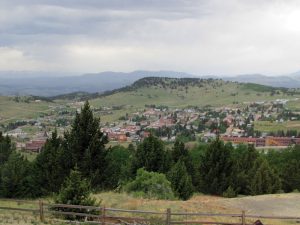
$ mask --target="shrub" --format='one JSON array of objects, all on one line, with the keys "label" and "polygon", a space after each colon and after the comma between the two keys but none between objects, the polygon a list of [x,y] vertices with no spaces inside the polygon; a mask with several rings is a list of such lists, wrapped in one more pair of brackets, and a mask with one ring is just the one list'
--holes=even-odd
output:
[{"label": "shrub", "polygon": [[155,172],[149,172],[141,168],[142,169],[138,169],[136,179],[131,182],[127,183],[127,185],[125,185],[124,190],[129,193],[133,193],[136,196],[149,198],[162,199],[174,199],[174,194],[171,187],[171,183],[169,182],[164,174],[162,174]]},{"label": "shrub", "polygon": [[225,192],[222,193],[223,197],[229,198],[233,198],[237,196],[235,191],[230,185]]}]

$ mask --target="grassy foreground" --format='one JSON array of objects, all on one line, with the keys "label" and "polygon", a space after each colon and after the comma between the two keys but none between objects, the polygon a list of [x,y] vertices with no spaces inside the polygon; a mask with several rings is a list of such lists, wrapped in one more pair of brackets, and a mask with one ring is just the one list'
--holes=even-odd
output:
[{"label": "grassy foreground", "polygon": [[[246,214],[277,216],[297,216],[300,209],[300,194],[296,193],[267,195],[243,197],[230,199],[226,198],[197,194],[187,201],[181,201],[177,200],[173,201],[136,198],[124,193],[105,192],[93,195],[98,199],[102,201],[101,204],[108,208],[117,208],[135,210],[140,210],[166,212],[166,208],[171,208],[172,212],[190,212],[223,213],[241,213],[242,209],[246,211]],[[50,217],[46,217],[46,223],[40,223],[38,213],[17,212],[5,210],[0,210],[0,224],[19,224],[24,225],[31,224],[63,224],[65,223],[54,221]],[[4,201],[0,200],[0,205],[3,206],[36,209],[38,206],[38,201],[33,204],[21,204],[11,201]],[[288,224],[296,224],[296,222],[289,221],[261,220],[267,224],[279,225]],[[222,218],[203,218],[204,220],[218,222],[225,220]],[[174,216],[172,220],[184,221],[186,218],[182,216]],[[229,218],[226,222],[239,222],[239,219],[233,219]],[[199,220],[199,217],[190,217],[189,220]],[[252,223],[254,223],[254,219],[246,221]],[[159,217],[164,221],[164,215]]]}]

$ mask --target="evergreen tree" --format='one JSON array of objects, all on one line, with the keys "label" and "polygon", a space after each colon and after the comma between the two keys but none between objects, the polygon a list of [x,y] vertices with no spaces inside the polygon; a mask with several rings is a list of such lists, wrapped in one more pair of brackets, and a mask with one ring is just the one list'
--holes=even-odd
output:
[{"label": "evergreen tree", "polygon": [[140,168],[145,168],[145,170],[149,171],[165,173],[169,170],[171,162],[171,157],[169,151],[166,150],[163,142],[159,139],[151,134],[149,137],[145,138],[143,142],[142,143],[138,145],[137,149],[132,166],[133,174],[135,174],[136,170]]},{"label": "evergreen tree", "polygon": [[267,194],[274,193],[279,190],[280,190],[281,186],[280,179],[279,177],[272,168],[271,168],[266,160],[262,158],[258,158],[255,162],[251,174],[252,174],[250,182],[250,187],[249,187],[251,195]]},{"label": "evergreen tree", "polygon": [[9,157],[7,161],[3,166],[1,172],[1,180],[0,195],[4,197],[10,198],[23,197],[35,197],[37,191],[31,176],[31,172],[32,172],[30,163],[21,155],[18,153],[12,152]]},{"label": "evergreen tree", "polygon": [[233,156],[235,162],[234,165],[234,175],[235,173],[234,179],[233,186],[236,192],[242,194],[250,194],[249,185],[250,187],[250,181],[253,175],[251,172],[254,166],[254,164],[256,160],[259,156],[259,154],[256,150],[253,145],[248,145],[247,147],[243,146],[237,146],[239,147],[234,151],[238,153]]},{"label": "evergreen tree", "polygon": [[185,200],[189,199],[192,195],[194,190],[191,177],[188,173],[184,162],[183,159],[179,159],[175,165],[173,166],[168,174],[168,179],[170,180],[172,187],[173,190],[176,195],[177,196],[182,199]]},{"label": "evergreen tree", "polygon": [[232,145],[226,145],[218,138],[212,142],[208,147],[201,159],[200,166],[200,172],[202,180],[202,186],[200,191],[203,191],[207,193],[220,195],[230,186],[232,182],[233,168],[233,161],[231,155]]},{"label": "evergreen tree", "polygon": [[8,136],[4,137],[2,134],[2,132],[0,132],[0,167],[7,161],[9,157],[13,150],[13,146],[12,145],[11,140]]},{"label": "evergreen tree", "polygon": [[108,141],[106,136],[100,131],[99,124],[99,119],[95,118],[94,117],[88,101],[87,101],[84,106],[81,110],[81,113],[76,113],[76,115],[70,132],[65,134],[64,152],[65,156],[63,157],[71,157],[70,163],[66,165],[70,169],[77,165],[79,169],[85,177],[90,177],[93,187],[101,187],[103,180],[103,173],[105,166],[105,145]]},{"label": "evergreen tree", "polygon": [[299,190],[300,190],[300,163],[297,159],[293,159],[287,162],[282,171],[283,187],[284,191],[289,192],[290,192],[296,189]]},{"label": "evergreen tree", "polygon": [[175,141],[172,153],[172,158],[175,163],[182,157],[186,157],[188,156],[188,152],[186,148],[185,147],[184,143],[180,141],[177,138],[176,141]]},{"label": "evergreen tree", "polygon": [[66,160],[63,156],[62,140],[57,136],[57,131],[55,130],[52,134],[51,138],[47,140],[45,145],[42,149],[41,153],[39,154],[34,162],[34,166],[35,180],[40,189],[40,194],[47,194],[53,192],[57,192],[62,184],[65,178],[69,174],[69,170],[65,170],[63,166]]},{"label": "evergreen tree", "polygon": [[120,146],[116,146],[108,150],[105,160],[107,162],[107,166],[104,173],[105,174],[104,185],[106,189],[114,189],[118,187],[121,184],[128,180],[130,175],[131,157],[130,150],[129,150],[124,147]]},{"label": "evergreen tree", "polygon": [[199,177],[197,176],[195,166],[194,166],[192,157],[189,152],[185,147],[184,143],[176,139],[174,146],[172,150],[172,157],[173,163],[177,163],[180,159],[181,160],[184,162],[188,175],[190,175],[192,180],[193,185],[198,183],[198,181]]},{"label": "evergreen tree", "polygon": [[[83,179],[82,175],[76,166],[75,169],[71,171],[69,177],[67,177],[62,186],[58,194],[55,198],[55,203],[60,204],[80,205],[87,206],[96,206],[100,204],[96,202],[96,199],[91,197],[91,193],[90,184],[86,179]],[[85,209],[73,209],[71,210],[72,212],[83,213],[89,213],[94,214],[94,213]],[[82,217],[80,216],[67,216],[67,219],[82,219]],[[60,208],[54,208],[54,210],[65,211],[71,212],[70,209]]]}]

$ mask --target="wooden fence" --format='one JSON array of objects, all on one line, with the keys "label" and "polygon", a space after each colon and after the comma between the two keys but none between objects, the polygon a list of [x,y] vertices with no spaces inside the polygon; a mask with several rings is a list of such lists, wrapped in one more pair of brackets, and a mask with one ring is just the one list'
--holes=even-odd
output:
[{"label": "wooden fence", "polygon": [[[205,213],[176,212],[172,212],[169,208],[164,212],[151,211],[133,210],[120,209],[101,207],[76,205],[56,204],[52,204],[41,201],[11,200],[13,199],[0,199],[0,201],[14,202],[17,203],[17,207],[9,207],[0,205],[0,210],[17,211],[30,212],[38,214],[41,222],[54,219],[58,217],[64,218],[68,216],[78,221],[75,223],[85,223],[106,225],[121,224],[150,224],[171,225],[184,224],[182,225],[197,224],[232,225],[252,225],[257,219],[264,220],[264,219],[286,221],[282,224],[285,224],[289,221],[294,221],[295,223],[299,223],[300,217],[278,216],[272,216],[250,215],[246,214],[244,210],[238,214]],[[23,204],[29,204],[32,206],[28,208],[22,208],[18,206]],[[218,223],[216,218],[220,218]],[[196,217],[198,219],[190,219]],[[228,222],[223,222],[227,219]],[[237,220],[234,222],[231,220]]]}]

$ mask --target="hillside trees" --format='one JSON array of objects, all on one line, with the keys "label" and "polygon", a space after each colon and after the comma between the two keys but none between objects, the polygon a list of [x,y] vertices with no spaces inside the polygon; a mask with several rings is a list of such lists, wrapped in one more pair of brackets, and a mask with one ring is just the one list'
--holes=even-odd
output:
[{"label": "hillside trees", "polygon": [[39,154],[34,162],[35,178],[36,182],[39,187],[40,193],[44,195],[49,193],[56,192],[59,190],[65,178],[69,174],[69,170],[64,168],[64,165],[66,160],[63,154],[64,150],[62,146],[62,139],[57,136],[57,132],[56,130],[52,133],[52,137],[48,139],[40,154]]},{"label": "hillside trees", "polygon": [[23,156],[16,152],[12,152],[9,157],[7,161],[3,165],[1,171],[0,195],[4,197],[10,198],[17,197],[35,197],[37,192],[35,185],[34,187],[34,182],[31,175],[32,171],[31,165]]},{"label": "hillside trees", "polygon": [[233,152],[233,157],[235,161],[234,168],[235,179],[233,184],[235,191],[241,194],[250,194],[250,189],[249,191],[251,177],[254,175],[250,173],[253,169],[255,161],[256,161],[259,156],[259,154],[256,150],[253,145],[249,145],[247,146],[243,145],[239,145]]},{"label": "hillside trees", "polygon": [[173,189],[175,193],[175,195],[181,199],[185,200],[189,199],[192,195],[194,190],[191,177],[188,173],[184,162],[182,158],[180,158],[174,166],[173,166],[168,174],[168,178],[170,181]]},{"label": "hillside trees", "polygon": [[268,162],[264,159],[263,158],[259,158],[255,160],[253,168],[251,172],[250,171],[251,176],[250,181],[250,187],[249,185],[250,190],[250,194],[254,195],[275,193],[276,191],[280,190],[281,186],[280,179],[277,173],[270,167]]},{"label": "hillside trees", "polygon": [[110,149],[108,149],[108,151],[106,155],[105,160],[107,163],[107,165],[104,172],[105,175],[104,184],[105,189],[110,190],[118,188],[119,186],[123,184],[129,179],[130,175],[130,169],[132,157],[131,153],[132,149],[132,145],[127,148],[120,146],[115,146]]},{"label": "hillside trees", "polygon": [[76,115],[70,132],[65,133],[65,141],[64,145],[66,157],[70,158],[70,163],[66,166],[70,169],[74,168],[77,164],[79,170],[82,172],[83,176],[88,177],[91,179],[92,186],[100,188],[103,186],[103,172],[105,168],[105,156],[106,152],[105,145],[108,141],[106,136],[100,131],[99,123],[99,119],[94,118],[92,111],[88,102],[86,102],[80,113],[76,113]]},{"label": "hillside trees", "polygon": [[171,165],[171,157],[170,153],[165,147],[163,142],[159,139],[151,134],[149,137],[145,138],[143,142],[142,143],[138,145],[136,152],[134,156],[132,167],[132,171],[135,175],[136,170],[140,168],[143,168],[148,171],[158,172],[162,173],[166,173],[169,169]]},{"label": "hillside trees", "polygon": [[210,144],[204,154],[201,158],[200,167],[200,173],[202,181],[202,185],[201,189],[206,193],[221,195],[232,183],[233,167],[234,162],[231,156],[232,146],[227,144],[226,145],[218,138]]},{"label": "hillside trees", "polygon": [[5,163],[8,159],[10,154],[11,154],[13,150],[13,146],[12,145],[11,140],[8,136],[4,137],[1,131],[0,133],[0,166]]}]

